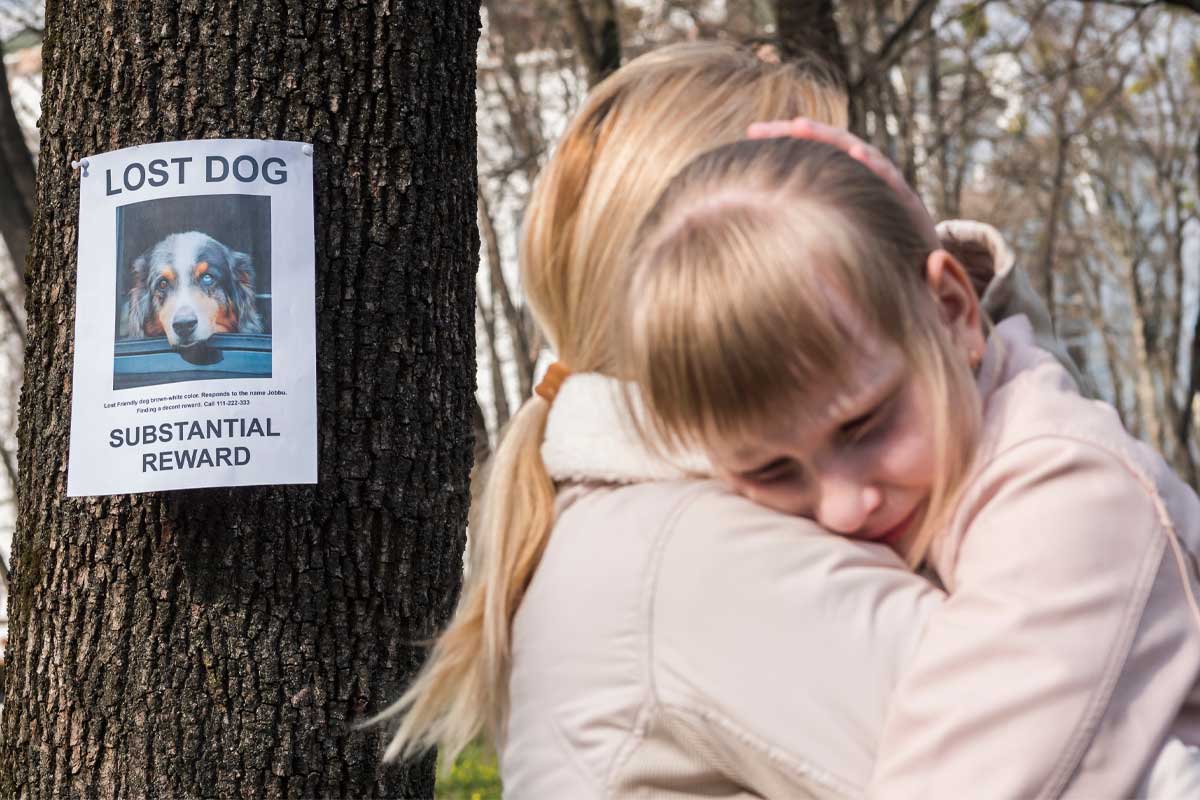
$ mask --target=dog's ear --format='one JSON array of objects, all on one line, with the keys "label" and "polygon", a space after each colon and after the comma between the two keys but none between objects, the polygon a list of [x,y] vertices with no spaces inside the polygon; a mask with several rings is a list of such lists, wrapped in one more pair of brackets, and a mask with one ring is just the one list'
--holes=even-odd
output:
[{"label": "dog's ear", "polygon": [[149,265],[149,255],[148,252],[140,255],[133,260],[130,270],[133,276],[135,286],[140,286],[144,287],[147,281]]},{"label": "dog's ear", "polygon": [[233,298],[237,313],[239,331],[246,333],[261,333],[263,329],[262,321],[256,306],[255,289],[256,272],[249,256],[243,252],[231,251],[230,256],[231,269],[234,280]]},{"label": "dog's ear", "polygon": [[164,334],[157,319],[152,313],[150,306],[151,295],[147,286],[149,266],[147,253],[135,258],[131,265],[131,272],[134,282],[129,290],[122,314],[121,331],[122,338],[137,338],[159,336]]}]

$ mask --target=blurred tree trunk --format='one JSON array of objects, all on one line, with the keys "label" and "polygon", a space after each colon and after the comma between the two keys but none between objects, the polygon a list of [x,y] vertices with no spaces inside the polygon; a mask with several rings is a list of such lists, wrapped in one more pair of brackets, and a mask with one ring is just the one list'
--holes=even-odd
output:
[{"label": "blurred tree trunk", "polygon": [[[1176,428],[1179,446],[1186,466],[1186,476],[1193,488],[1200,488],[1200,465],[1197,464],[1192,451],[1192,436],[1195,425],[1196,406],[1200,392],[1200,309],[1195,314],[1192,330],[1192,339],[1190,351],[1190,368],[1184,398],[1181,404],[1180,415]],[[1200,135],[1194,145],[1194,180],[1198,197],[1200,195]],[[1171,0],[1170,4],[1200,14],[1200,0]]]},{"label": "blurred tree trunk", "polygon": [[849,87],[849,70],[846,52],[834,15],[835,7],[833,0],[775,0],[776,24],[781,56],[785,60],[803,59],[816,57],[831,67],[844,86]]},{"label": "blurred tree trunk", "polygon": [[[387,770],[379,764],[381,730],[353,730],[351,724],[395,699],[425,657],[423,645],[446,620],[460,586],[474,415],[474,280],[477,258],[474,91],[479,0],[297,3],[231,2],[180,5],[163,0],[102,4],[63,0],[49,7],[37,217],[30,246],[29,341],[20,417],[20,486],[0,762],[0,797],[432,797],[433,758]],[[71,383],[78,193],[71,161],[83,155],[141,143],[207,137],[260,137],[314,142],[320,483],[316,485],[180,491],[96,498],[65,498]]]},{"label": "blurred tree trunk", "polygon": [[34,208],[34,189],[35,173],[32,159],[16,116],[8,84],[6,69],[3,63],[4,49],[0,44],[0,235],[4,240],[20,277],[23,272]]},{"label": "blurred tree trunk", "polygon": [[616,0],[566,0],[566,9],[568,22],[578,55],[588,74],[588,86],[594,86],[618,68],[621,60],[621,45],[619,19]]}]

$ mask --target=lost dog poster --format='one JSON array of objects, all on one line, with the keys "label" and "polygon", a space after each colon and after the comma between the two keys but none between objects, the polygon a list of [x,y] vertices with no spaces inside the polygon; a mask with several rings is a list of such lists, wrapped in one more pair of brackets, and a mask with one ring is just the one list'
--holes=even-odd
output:
[{"label": "lost dog poster", "polygon": [[74,377],[68,483],[70,497],[183,488],[316,482],[315,308],[312,149],[302,143],[254,140],[203,140],[145,145],[92,156],[81,162]]}]

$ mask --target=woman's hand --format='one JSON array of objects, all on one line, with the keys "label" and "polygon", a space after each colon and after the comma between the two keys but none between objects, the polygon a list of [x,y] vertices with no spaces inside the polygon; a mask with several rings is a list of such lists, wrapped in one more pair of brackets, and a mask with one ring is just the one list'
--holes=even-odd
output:
[{"label": "woman's hand", "polygon": [[777,121],[754,123],[748,128],[748,136],[752,139],[791,137],[822,142],[839,148],[871,170],[896,192],[931,249],[939,249],[941,245],[933,222],[921,199],[907,183],[902,174],[889,159],[878,150],[846,130],[830,126],[805,118],[797,118],[789,121]]}]

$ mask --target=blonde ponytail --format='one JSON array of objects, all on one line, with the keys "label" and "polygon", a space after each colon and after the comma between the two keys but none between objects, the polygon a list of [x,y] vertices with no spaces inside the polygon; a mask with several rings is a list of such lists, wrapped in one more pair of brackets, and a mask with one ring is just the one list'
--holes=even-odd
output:
[{"label": "blonde ponytail", "polygon": [[427,666],[400,699],[367,724],[396,715],[404,715],[385,753],[385,760],[407,759],[440,744],[447,764],[481,731],[494,737],[506,712],[512,619],[545,548],[554,519],[555,490],[539,454],[550,404],[536,396],[525,402],[509,423],[490,464],[476,530],[472,531],[469,566],[464,591],[454,618],[434,645]]}]

